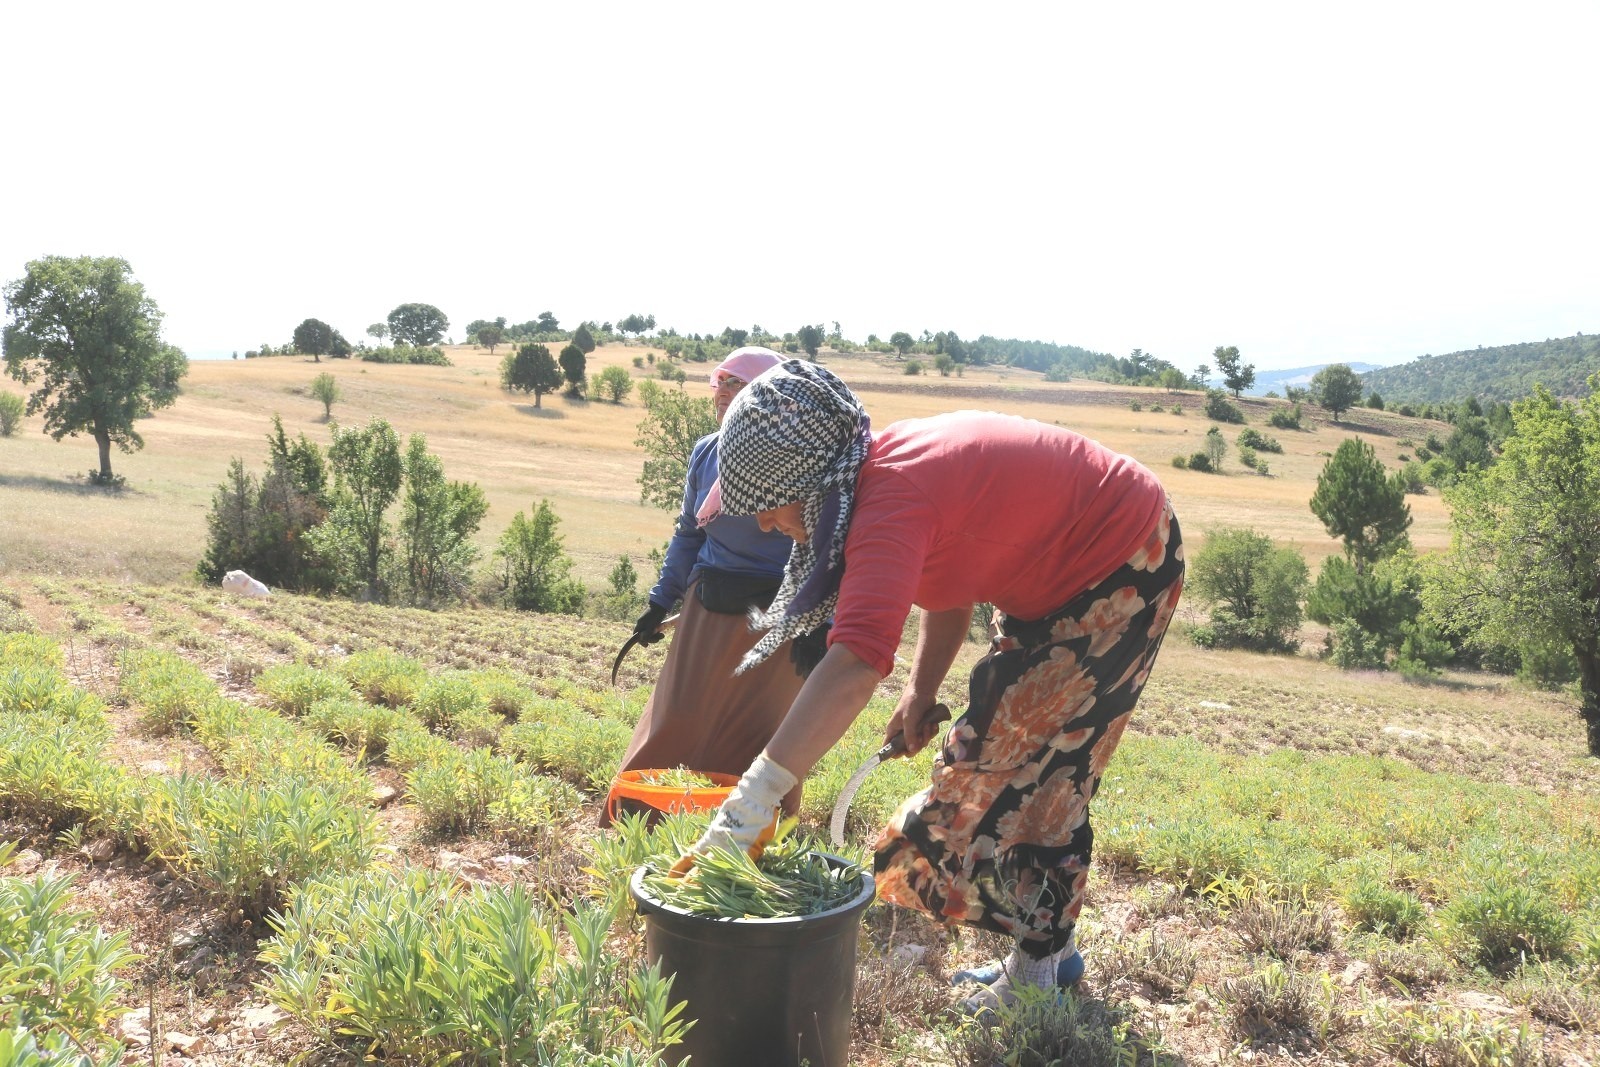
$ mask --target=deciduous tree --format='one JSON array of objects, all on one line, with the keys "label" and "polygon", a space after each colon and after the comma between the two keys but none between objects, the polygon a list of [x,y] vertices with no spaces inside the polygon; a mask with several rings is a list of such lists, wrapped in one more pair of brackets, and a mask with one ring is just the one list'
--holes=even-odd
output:
[{"label": "deciduous tree", "polygon": [[1244,364],[1237,346],[1220,346],[1214,349],[1213,358],[1223,376],[1224,387],[1233,392],[1235,399],[1239,398],[1243,390],[1250,388],[1254,384],[1255,372],[1253,364]]},{"label": "deciduous tree", "polygon": [[292,338],[295,349],[302,354],[312,354],[315,362],[320,363],[320,355],[332,352],[335,331],[326,323],[314,318],[307,318],[298,325],[293,332]]},{"label": "deciduous tree", "polygon": [[698,440],[718,428],[710,397],[691,396],[681,390],[665,390],[654,381],[644,380],[637,386],[647,416],[638,424],[635,445],[646,450],[647,458],[638,480],[641,487],[641,502],[674,512],[681,507],[689,455]]},{"label": "deciduous tree", "polygon": [[41,383],[27,401],[27,414],[44,413],[44,430],[56,440],[85,431],[96,440],[100,467],[90,475],[98,483],[115,484],[109,453],[113,444],[126,454],[144,446],[134,422],[174,402],[188,364],[183,352],[160,339],[161,312],[121,258],[50,256],[28,263],[24,277],[5,286],[6,309],[11,318],[3,333],[3,354],[8,374],[23,384]]},{"label": "deciduous tree", "polygon": [[1362,395],[1362,384],[1360,379],[1348,365],[1337,363],[1322,368],[1314,375],[1310,385],[1311,391],[1319,404],[1329,411],[1334,421],[1338,422],[1342,413],[1359,403]]},{"label": "deciduous tree", "polygon": [[435,306],[423,303],[407,303],[398,306],[389,313],[387,320],[389,332],[395,344],[417,347],[426,347],[438,344],[442,341],[449,326],[449,321],[442,311]]},{"label": "deciduous tree", "polygon": [[482,327],[476,332],[476,341],[479,346],[487,348],[492,356],[496,347],[502,342],[504,335],[504,329],[498,326],[491,325]]},{"label": "deciduous tree", "polygon": [[383,516],[400,491],[404,470],[398,436],[387,421],[374,417],[363,429],[345,430],[335,427],[328,454],[334,474],[334,488],[330,495],[331,507],[327,520],[310,534],[321,556],[339,565],[341,586],[350,591],[359,591],[372,600],[385,600],[383,578],[384,555],[389,527]]},{"label": "deciduous tree", "polygon": [[1266,651],[1287,651],[1296,648],[1295,636],[1302,619],[1301,605],[1309,575],[1304,559],[1293,548],[1275,545],[1269,537],[1252,529],[1226,528],[1208,532],[1202,549],[1195,553],[1188,571],[1189,585],[1199,602],[1214,605],[1210,614],[1210,642],[1223,647],[1243,647]]},{"label": "deciduous tree", "polygon": [[893,346],[899,358],[903,359],[916,343],[913,337],[908,332],[900,331],[892,334],[888,343]]},{"label": "deciduous tree", "polygon": [[3,391],[0,395],[0,436],[7,437],[12,436],[20,425],[25,415],[26,405],[23,399],[15,394]]},{"label": "deciduous tree", "polygon": [[821,326],[808,324],[801,327],[796,333],[796,339],[802,349],[813,359],[817,356],[819,348],[826,338],[825,332]]},{"label": "deciduous tree", "polygon": [[581,585],[569,577],[573,561],[564,551],[564,538],[556,531],[560,521],[547,500],[541,500],[531,518],[519,510],[500,539],[496,554],[503,567],[503,583],[509,605],[517,610],[537,612],[572,612],[583,602],[584,591]]},{"label": "deciduous tree", "polygon": [[1557,400],[1539,386],[1532,397],[1512,405],[1513,431],[1503,442],[1500,458],[1486,469],[1465,471],[1444,496],[1452,508],[1453,541],[1449,566],[1441,568],[1441,582],[1429,584],[1424,593],[1432,613],[1473,634],[1473,640],[1521,648],[1541,640],[1570,647],[1578,665],[1581,715],[1586,723],[1589,753],[1600,758],[1600,377],[1589,379],[1589,395],[1578,405]]},{"label": "deciduous tree", "polygon": [[614,403],[621,404],[633,387],[633,380],[624,367],[612,365],[605,368],[596,376],[594,394],[596,399],[603,397],[610,399]]},{"label": "deciduous tree", "polygon": [[337,381],[331,373],[323,372],[312,380],[310,388],[311,396],[324,404],[326,420],[331,418],[331,406],[342,397]]},{"label": "deciduous tree", "polygon": [[424,435],[414,433],[409,440],[404,462],[405,482],[399,531],[400,556],[406,596],[412,603],[435,604],[463,597],[480,552],[472,541],[489,506],[481,488],[474,483],[445,480],[440,458],[428,452]]}]

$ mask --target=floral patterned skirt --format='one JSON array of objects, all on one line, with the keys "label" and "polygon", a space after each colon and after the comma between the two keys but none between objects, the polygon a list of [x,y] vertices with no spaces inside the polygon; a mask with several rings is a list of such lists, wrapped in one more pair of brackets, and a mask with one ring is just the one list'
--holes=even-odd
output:
[{"label": "floral patterned skirt", "polygon": [[881,898],[926,912],[938,919],[1009,934],[1027,954],[1040,958],[1067,945],[1082,907],[1092,847],[1089,806],[1149,674],[1182,590],[1184,567],[1181,533],[1169,503],[1145,544],[1118,571],[1041,620],[1019,621],[996,615],[999,631],[988,654],[972,669],[968,711],[953,723],[933,767],[931,785],[902,804],[875,844],[877,884]]}]

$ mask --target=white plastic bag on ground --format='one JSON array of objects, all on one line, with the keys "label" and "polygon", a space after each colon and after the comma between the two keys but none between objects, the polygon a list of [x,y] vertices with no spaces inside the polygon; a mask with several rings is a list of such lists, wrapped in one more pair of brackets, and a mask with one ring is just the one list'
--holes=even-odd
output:
[{"label": "white plastic bag on ground", "polygon": [[226,573],[221,583],[222,587],[229,592],[239,595],[255,597],[269,597],[270,593],[268,587],[241,570],[233,570]]}]

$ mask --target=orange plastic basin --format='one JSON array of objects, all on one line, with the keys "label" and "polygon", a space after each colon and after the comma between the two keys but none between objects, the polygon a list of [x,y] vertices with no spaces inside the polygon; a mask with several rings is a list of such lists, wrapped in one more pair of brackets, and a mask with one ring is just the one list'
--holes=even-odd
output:
[{"label": "orange plastic basin", "polygon": [[663,770],[645,769],[619,772],[613,782],[606,801],[607,818],[614,820],[628,811],[644,807],[667,813],[716,809],[739,781],[739,775],[711,772],[694,772],[716,784],[711,786],[686,788],[652,784],[643,779],[667,773]]}]

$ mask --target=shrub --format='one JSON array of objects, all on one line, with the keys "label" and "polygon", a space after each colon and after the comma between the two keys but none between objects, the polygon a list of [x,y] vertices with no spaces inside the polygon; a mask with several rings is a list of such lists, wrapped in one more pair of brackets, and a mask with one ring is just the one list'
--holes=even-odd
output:
[{"label": "shrub", "polygon": [[1340,1021],[1330,997],[1315,979],[1281,962],[1274,961],[1255,974],[1223,980],[1221,993],[1234,1024],[1242,1035],[1254,1041],[1283,1040],[1291,1043],[1305,1039],[1304,1035],[1330,1032]]},{"label": "shrub", "polygon": [[395,707],[411,704],[421,686],[428,680],[426,669],[420,661],[400,655],[388,649],[379,648],[363,650],[353,653],[334,667],[335,671],[349,682],[365,701]]},{"label": "shrub", "polygon": [[1027,986],[1019,990],[1016,1003],[995,1010],[993,1017],[973,1022],[951,1031],[935,1031],[951,1061],[958,1064],[1070,1064],[1074,1067],[1115,1067],[1144,1061],[1137,1040],[1129,1033],[1129,1021],[1120,1011],[1099,1001]]},{"label": "shrub", "polygon": [[0,436],[8,437],[13,435],[20,425],[25,413],[25,403],[23,399],[15,394],[7,392],[0,392]]},{"label": "shrub", "polygon": [[1455,898],[1447,908],[1447,915],[1466,940],[1475,961],[1494,971],[1508,971],[1524,959],[1562,959],[1569,953],[1574,931],[1572,920],[1547,898],[1525,884],[1493,880]]},{"label": "shrub", "polygon": [[1211,473],[1213,469],[1209,455],[1205,452],[1196,452],[1190,456],[1187,462],[1188,469],[1205,473]]},{"label": "shrub", "polygon": [[180,872],[227,912],[240,912],[244,918],[257,919],[283,904],[283,895],[292,884],[316,877],[364,870],[376,855],[380,836],[372,811],[350,805],[345,789],[291,777],[272,784],[222,782],[186,777],[160,780],[147,815],[151,825],[152,851],[167,858]]},{"label": "shrub", "polygon": [[1181,470],[1189,468],[1189,458],[1182,455],[1174,455],[1171,460],[1173,467]]},{"label": "shrub", "polygon": [[1421,900],[1412,893],[1390,889],[1381,883],[1368,879],[1355,881],[1345,892],[1344,906],[1353,923],[1359,928],[1373,931],[1399,941],[1407,940],[1420,929],[1427,916],[1426,910]]},{"label": "shrub", "polygon": [[924,366],[919,360],[911,360],[906,362],[903,368],[903,374],[910,376],[915,376],[923,374],[924,370]]},{"label": "shrub", "polygon": [[1259,461],[1255,450],[1241,445],[1239,449],[1239,454],[1241,465],[1248,469],[1255,469]]},{"label": "shrub", "polygon": [[300,664],[280,664],[264,671],[255,679],[255,688],[266,700],[269,706],[281,714],[297,717],[303,716],[316,702],[353,695],[350,683],[338,675]]},{"label": "shrub", "polygon": [[1300,403],[1295,403],[1289,410],[1275,409],[1269,414],[1268,421],[1269,426],[1280,429],[1301,430],[1301,407]]},{"label": "shrub", "polygon": [[1256,896],[1235,911],[1229,919],[1241,941],[1249,951],[1269,954],[1287,962],[1292,961],[1298,953],[1323,951],[1332,943],[1332,926],[1326,914],[1320,910]]},{"label": "shrub", "polygon": [[215,683],[201,671],[173,653],[153,650],[129,650],[122,658],[119,693],[129,706],[138,710],[146,727],[157,733],[169,733],[189,726],[207,705],[219,698]]},{"label": "shrub", "polygon": [[[601,1062],[656,1067],[681,1059],[662,1052],[680,1039],[686,1024],[676,1016],[667,984],[654,967],[640,972],[627,954],[614,952],[606,934],[622,904],[617,898],[600,905],[579,901],[570,912],[545,911],[527,886],[465,888],[449,875],[419,872],[331,880],[296,892],[261,955],[269,971],[269,999],[316,1033],[343,1032],[396,1061],[572,1065]],[[447,975],[448,981],[394,981],[394,975]]]},{"label": "shrub", "polygon": [[480,690],[470,675],[456,672],[444,674],[428,678],[419,685],[412,700],[405,702],[429,729],[444,732],[461,716],[475,709],[484,709],[484,702]]},{"label": "shrub", "polygon": [[1190,591],[1202,603],[1213,605],[1208,627],[1191,630],[1191,638],[1203,647],[1235,647],[1266,651],[1291,651],[1299,645],[1295,637],[1302,618],[1300,603],[1307,586],[1308,570],[1300,554],[1291,547],[1275,545],[1266,535],[1245,528],[1223,528],[1209,532],[1203,547],[1192,556],[1188,579]]},{"label": "shrub", "polygon": [[447,367],[454,365],[442,350],[436,347],[414,347],[406,345],[395,345],[363,349],[360,356],[363,361],[385,364],[406,364],[429,365]]},{"label": "shrub", "polygon": [[[0,944],[7,947],[0,955],[0,988],[7,992],[0,1000],[0,1063],[30,1063],[23,1050],[31,1041],[44,1040],[48,1048],[69,1035],[73,1042],[92,1045],[107,1037],[111,1023],[124,1009],[116,1005],[121,993],[115,974],[134,960],[126,931],[108,935],[91,923],[89,914],[69,910],[71,877],[40,876],[30,879],[16,877],[0,878]],[[38,1056],[32,1063],[73,1064],[68,1056]],[[0,843],[0,868],[8,861],[13,846]]]},{"label": "shrub", "polygon": [[407,794],[415,805],[424,828],[435,834],[469,833],[478,828],[486,817],[489,803],[504,796],[517,772],[511,762],[483,749],[464,754],[453,747],[442,751],[445,757],[419,765],[406,773]]},{"label": "shrub", "polygon": [[1374,1001],[1368,1009],[1364,1020],[1371,1040],[1397,1062],[1432,1067],[1538,1067],[1545,1062],[1538,1039],[1525,1024],[1515,1026],[1502,1020],[1485,1020],[1473,1011],[1448,1005],[1430,1004],[1399,1009],[1384,1001]]},{"label": "shrub", "polygon": [[1137,400],[1132,400],[1130,403],[1130,410],[1134,412],[1140,412],[1143,410],[1143,406],[1141,402]]},{"label": "shrub", "polygon": [[561,780],[543,775],[522,773],[513,779],[499,797],[490,801],[487,811],[486,827],[490,832],[514,845],[529,846],[545,843],[560,824],[573,812],[581,810],[585,798],[576,788]]},{"label": "shrub", "polygon": [[1234,424],[1243,424],[1246,420],[1242,411],[1230,401],[1222,390],[1208,388],[1204,409],[1206,416],[1215,421]]},{"label": "shrub", "polygon": [[483,707],[473,707],[456,714],[451,720],[448,731],[450,738],[465,748],[498,748],[501,736],[506,726],[505,719]]},{"label": "shrub", "polygon": [[356,750],[368,758],[378,758],[386,753],[391,738],[406,727],[414,727],[417,719],[402,709],[366,704],[347,695],[320,700],[310,706],[305,713],[303,721],[305,728],[345,748]]},{"label": "shrub", "polygon": [[1246,427],[1239,432],[1238,443],[1241,447],[1249,447],[1262,452],[1277,453],[1281,454],[1283,450],[1281,444],[1274,438],[1264,435],[1252,428]]}]

